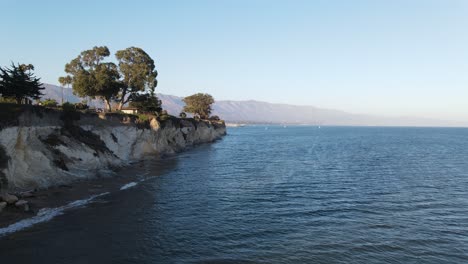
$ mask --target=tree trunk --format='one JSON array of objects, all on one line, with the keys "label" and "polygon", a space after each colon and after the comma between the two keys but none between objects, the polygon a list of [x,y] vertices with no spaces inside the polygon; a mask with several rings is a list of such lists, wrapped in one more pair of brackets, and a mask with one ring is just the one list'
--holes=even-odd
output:
[{"label": "tree trunk", "polygon": [[106,110],[109,112],[111,112],[111,107],[110,100],[108,99],[104,99],[104,101],[106,105]]},{"label": "tree trunk", "polygon": [[118,108],[119,111],[123,109],[122,108],[126,102],[125,101],[125,97],[127,94],[127,88],[125,88],[122,90],[122,94],[121,97],[119,101]]}]

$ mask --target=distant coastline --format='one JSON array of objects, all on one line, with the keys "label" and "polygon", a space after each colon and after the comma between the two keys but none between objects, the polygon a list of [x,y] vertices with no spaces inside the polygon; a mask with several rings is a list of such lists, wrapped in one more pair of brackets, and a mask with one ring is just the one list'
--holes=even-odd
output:
[{"label": "distant coastline", "polygon": [[[320,126],[328,125],[337,126],[411,126],[434,127],[468,127],[468,120],[464,122],[441,120],[433,118],[405,117],[394,117],[349,113],[344,111],[329,109],[325,109],[312,106],[277,104],[252,100],[244,101],[217,100],[213,106],[213,114],[222,117],[227,123],[262,124],[315,125]],[[182,111],[184,104],[182,101],[182,97],[158,93],[157,96],[162,102],[162,107],[167,110],[170,114],[177,115]],[[61,92],[61,87],[49,84],[45,84],[45,94],[44,98],[52,98],[59,100]],[[81,100],[72,94],[71,89],[64,88],[67,99],[73,102],[78,102]],[[91,100],[89,105],[94,105],[99,107],[103,107],[102,102],[95,100]]]}]

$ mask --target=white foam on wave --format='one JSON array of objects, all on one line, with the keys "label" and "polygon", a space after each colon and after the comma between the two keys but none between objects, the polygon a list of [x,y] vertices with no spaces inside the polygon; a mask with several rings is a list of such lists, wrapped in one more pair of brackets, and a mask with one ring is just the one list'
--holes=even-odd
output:
[{"label": "white foam on wave", "polygon": [[131,182],[129,183],[124,185],[119,189],[121,190],[125,190],[129,188],[133,187],[137,185],[137,182]]},{"label": "white foam on wave", "polygon": [[0,237],[22,230],[30,227],[36,224],[49,221],[55,217],[63,214],[67,210],[74,208],[83,206],[89,203],[96,198],[102,196],[109,194],[109,192],[105,192],[100,194],[94,195],[86,199],[73,201],[63,206],[54,208],[44,208],[39,211],[36,216],[26,219],[22,220],[3,228],[0,228]]}]

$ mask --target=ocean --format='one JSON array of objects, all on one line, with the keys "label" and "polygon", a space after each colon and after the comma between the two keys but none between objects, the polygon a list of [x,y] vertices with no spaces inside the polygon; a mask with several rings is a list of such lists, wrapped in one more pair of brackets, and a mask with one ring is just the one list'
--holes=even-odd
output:
[{"label": "ocean", "polygon": [[213,144],[202,145],[177,155],[160,159],[149,159],[119,173],[141,175],[141,180],[127,184],[118,191],[96,196],[61,209],[50,217],[26,229],[18,228],[0,238],[0,257],[3,263],[468,263],[468,128],[357,127],[270,126],[256,126],[229,128],[227,136]]}]

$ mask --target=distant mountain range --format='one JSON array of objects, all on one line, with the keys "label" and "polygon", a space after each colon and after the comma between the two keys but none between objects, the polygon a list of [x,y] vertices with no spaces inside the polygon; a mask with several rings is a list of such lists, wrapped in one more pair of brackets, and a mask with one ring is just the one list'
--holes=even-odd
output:
[{"label": "distant mountain range", "polygon": [[[411,117],[383,117],[360,114],[353,114],[338,110],[324,109],[311,106],[303,106],[283,104],[276,104],[252,100],[246,101],[234,101],[227,100],[223,101],[217,101],[213,106],[213,114],[217,115],[228,122],[237,123],[265,123],[288,124],[332,125],[357,126],[468,126],[468,122],[462,123],[441,120]],[[161,99],[163,108],[173,115],[178,115],[182,110],[184,104],[181,97],[171,95],[159,94],[157,96]],[[54,99],[60,102],[62,97],[62,87],[45,83],[45,89],[43,98],[49,98]],[[74,103],[81,101],[82,99],[74,95],[71,89],[64,88],[64,101],[68,101]],[[103,103],[99,100],[87,100],[90,106],[103,108]]]}]

